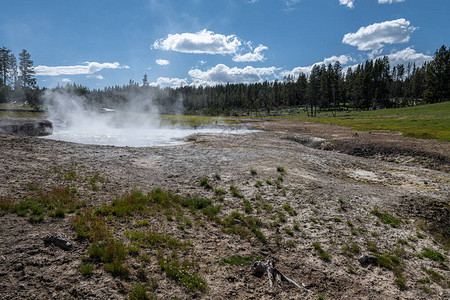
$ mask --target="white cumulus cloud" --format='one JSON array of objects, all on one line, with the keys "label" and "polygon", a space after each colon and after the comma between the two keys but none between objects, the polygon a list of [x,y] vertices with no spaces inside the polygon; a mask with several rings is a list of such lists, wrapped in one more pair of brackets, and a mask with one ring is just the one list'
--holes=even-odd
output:
[{"label": "white cumulus cloud", "polygon": [[155,62],[156,64],[161,65],[169,65],[170,63],[170,61],[168,60],[161,59],[157,59]]},{"label": "white cumulus cloud", "polygon": [[297,67],[290,71],[289,70],[281,72],[282,77],[283,76],[287,76],[289,75],[297,77],[299,74],[303,73],[308,76],[309,76],[313,67],[317,65],[322,65],[322,64],[326,65],[326,66],[330,64],[334,65],[335,62],[338,61],[340,62],[341,66],[347,65],[350,62],[354,62],[355,60],[349,55],[341,55],[339,56],[332,56],[328,58],[326,58],[322,61],[321,62],[317,62],[309,66],[299,67]]},{"label": "white cumulus cloud", "polygon": [[354,8],[354,0],[339,0],[340,5],[344,5],[348,7],[349,8]]},{"label": "white cumulus cloud", "polygon": [[355,33],[346,33],[341,43],[359,47],[358,50],[373,50],[382,48],[384,44],[388,44],[405,43],[409,41],[411,33],[417,29],[416,27],[410,26],[410,22],[402,18],[395,20],[379,23],[375,23],[366,27],[362,27]]},{"label": "white cumulus cloud", "polygon": [[194,33],[169,34],[166,38],[159,39],[154,42],[153,48],[157,49],[187,53],[206,54],[235,54],[241,43],[236,35],[227,35],[217,34],[212,31],[204,30]]},{"label": "white cumulus cloud", "polygon": [[118,62],[110,63],[87,62],[83,65],[65,66],[47,66],[39,65],[34,68],[37,76],[50,76],[73,75],[83,75],[92,74],[100,71],[104,69],[128,69],[129,67],[125,65],[120,65]]},{"label": "white cumulus cloud", "polygon": [[148,85],[152,86],[157,87],[155,86],[164,87],[170,87],[174,88],[187,85],[187,80],[188,79],[184,78],[185,79],[177,78],[159,77],[156,82],[153,82]]},{"label": "white cumulus cloud", "polygon": [[261,52],[268,49],[268,47],[261,45],[260,45],[254,49],[253,52],[246,53],[241,55],[240,54],[236,54],[234,58],[233,56],[233,61],[238,62],[250,62],[261,61],[265,60],[264,54]]},{"label": "white cumulus cloud", "polygon": [[398,3],[403,2],[406,0],[378,0],[378,3],[383,4],[387,4]]},{"label": "white cumulus cloud", "polygon": [[256,68],[249,66],[243,68],[239,68],[235,67],[231,68],[223,64],[219,64],[214,67],[208,70],[204,71],[198,69],[194,69],[189,71],[189,75],[191,76],[193,85],[207,85],[212,86],[221,84],[232,83],[250,83],[261,82],[265,80],[264,76],[273,76],[277,69],[274,67]]},{"label": "white cumulus cloud", "polygon": [[433,59],[433,57],[422,53],[417,53],[413,48],[409,47],[407,47],[407,48],[397,52],[387,55],[389,58],[391,66],[392,67],[398,64],[402,64],[405,65],[409,63],[414,63],[417,65],[415,66],[420,66],[429,61]]}]

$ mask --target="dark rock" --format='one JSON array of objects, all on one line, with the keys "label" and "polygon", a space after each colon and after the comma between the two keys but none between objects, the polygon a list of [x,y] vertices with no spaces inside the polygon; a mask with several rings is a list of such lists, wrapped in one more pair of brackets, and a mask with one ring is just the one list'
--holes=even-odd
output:
[{"label": "dark rock", "polygon": [[379,259],[375,256],[365,253],[364,252],[358,260],[362,265],[377,264],[378,260]]},{"label": "dark rock", "polygon": [[0,133],[8,133],[17,135],[30,136],[42,136],[51,135],[53,132],[53,125],[50,121],[42,119],[24,118],[2,117],[0,120]]},{"label": "dark rock", "polygon": [[47,244],[53,244],[63,249],[64,250],[69,250],[72,248],[72,244],[68,241],[62,233],[55,232],[47,234],[44,238],[44,242]]},{"label": "dark rock", "polygon": [[14,265],[14,270],[16,271],[20,271],[24,269],[24,264],[22,263],[18,263]]}]

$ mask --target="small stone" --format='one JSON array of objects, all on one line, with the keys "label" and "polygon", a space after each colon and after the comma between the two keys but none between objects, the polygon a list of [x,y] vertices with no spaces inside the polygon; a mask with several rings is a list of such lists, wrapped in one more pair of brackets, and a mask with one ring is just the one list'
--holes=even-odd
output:
[{"label": "small stone", "polygon": [[68,241],[62,233],[55,232],[47,234],[44,238],[44,242],[53,244],[63,249],[64,250],[69,250],[72,248],[72,244]]},{"label": "small stone", "polygon": [[373,264],[377,264],[378,260],[379,259],[375,256],[365,253],[363,253],[359,259],[358,259],[360,263],[364,265]]},{"label": "small stone", "polygon": [[22,263],[18,263],[14,265],[14,270],[16,271],[20,271],[24,269],[24,264]]}]

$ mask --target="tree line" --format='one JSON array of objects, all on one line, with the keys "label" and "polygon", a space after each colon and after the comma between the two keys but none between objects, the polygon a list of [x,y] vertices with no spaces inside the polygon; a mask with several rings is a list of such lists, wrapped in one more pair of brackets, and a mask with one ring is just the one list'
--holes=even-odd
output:
[{"label": "tree line", "polygon": [[31,56],[25,48],[18,54],[19,58],[19,63],[17,66],[17,60],[14,54],[11,50],[4,46],[0,47],[0,103],[12,102],[19,103],[27,103],[33,105],[38,105],[40,101],[41,91],[36,84],[35,73]]},{"label": "tree line", "polygon": [[[240,83],[211,86],[182,86],[175,88],[162,88],[149,85],[147,75],[144,75],[142,84],[132,81],[125,85],[91,90],[81,85],[69,84],[63,87],[59,86],[52,90],[61,90],[85,97],[87,105],[101,107],[136,109],[140,111],[151,110],[157,107],[159,112],[164,113],[202,114],[209,115],[266,115],[283,108],[299,107],[307,111],[308,115],[315,116],[318,111],[331,111],[334,115],[338,110],[351,109],[366,110],[407,106],[423,103],[434,103],[450,100],[450,50],[443,46],[435,52],[432,60],[420,66],[413,64],[391,66],[388,56],[370,60],[344,71],[339,61],[328,65],[314,65],[309,75],[302,73],[295,77],[290,75],[281,80],[269,81],[247,84]],[[26,100],[40,101],[30,91],[42,94],[42,90],[36,87],[32,65],[29,55],[24,49],[19,55],[20,61],[18,76],[14,56],[3,46],[1,54],[0,69],[2,76],[0,80],[0,102],[16,92],[16,89],[25,93]]]}]

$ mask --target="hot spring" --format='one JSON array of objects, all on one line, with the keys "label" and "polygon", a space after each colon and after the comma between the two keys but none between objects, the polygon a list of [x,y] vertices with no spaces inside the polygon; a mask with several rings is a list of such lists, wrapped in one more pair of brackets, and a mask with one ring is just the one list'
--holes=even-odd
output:
[{"label": "hot spring", "polygon": [[83,144],[137,147],[143,147],[166,146],[180,144],[190,135],[202,133],[219,134],[240,134],[252,132],[252,130],[240,129],[223,124],[210,127],[196,127],[171,125],[171,122],[162,122],[157,105],[153,105],[151,95],[143,95],[137,94],[129,95],[126,104],[118,105],[113,109],[103,108],[90,104],[86,98],[63,90],[46,91],[45,96],[46,107],[48,112],[48,118],[53,124],[53,134],[42,138]]},{"label": "hot spring", "polygon": [[96,145],[101,145],[137,147],[144,147],[167,146],[180,144],[184,142],[189,135],[205,133],[225,135],[232,134],[241,134],[255,132],[255,130],[239,129],[224,126],[222,127],[204,127],[198,128],[163,126],[161,127],[148,127],[146,126],[133,128],[127,127],[111,127],[107,126],[86,128],[73,126],[67,127],[55,124],[53,134],[42,138],[85,144]]}]

